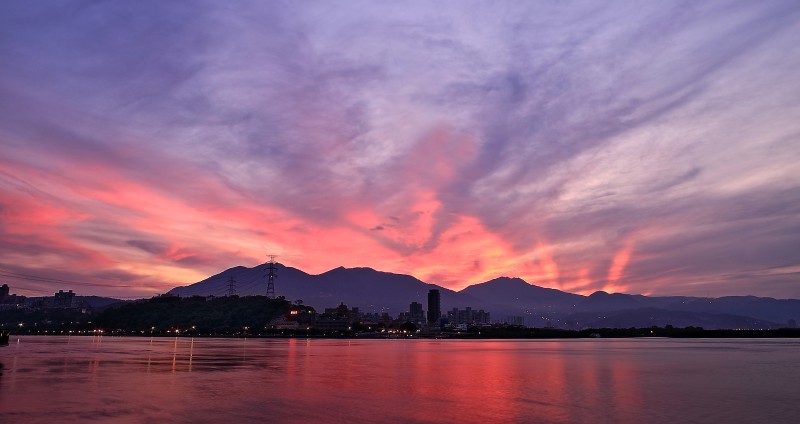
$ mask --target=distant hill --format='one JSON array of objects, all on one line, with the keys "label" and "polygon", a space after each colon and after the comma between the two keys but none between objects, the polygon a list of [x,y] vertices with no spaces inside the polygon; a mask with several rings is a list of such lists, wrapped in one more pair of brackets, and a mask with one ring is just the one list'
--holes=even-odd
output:
[{"label": "distant hill", "polygon": [[93,309],[98,310],[102,310],[111,306],[116,306],[124,304],[131,301],[122,300],[114,298],[103,297],[97,296],[76,296],[76,300],[88,306]]},{"label": "distant hill", "polygon": [[[277,263],[276,295],[283,296],[290,300],[302,300],[304,304],[312,306],[319,310],[343,303],[361,308],[365,312],[387,312],[394,316],[408,310],[411,302],[419,302],[427,307],[427,294],[430,289],[440,289],[443,308],[477,306],[482,302],[465,294],[431,284],[425,283],[412,276],[378,271],[370,268],[349,268],[339,267],[318,275],[311,275],[297,269]],[[181,296],[204,295],[224,296],[228,289],[230,277],[236,281],[236,293],[240,295],[266,294],[265,276],[267,271],[265,264],[251,268],[237,267],[229,269],[190,286],[173,288],[168,293]]]},{"label": "distant hill", "polygon": [[567,321],[572,322],[574,327],[581,328],[643,328],[655,326],[662,327],[669,325],[677,328],[692,327],[701,327],[705,329],[777,329],[783,327],[781,324],[739,315],[706,313],[702,312],[674,311],[655,308],[636,309],[611,312],[606,316],[600,316],[596,313],[579,313],[567,317]]},{"label": "distant hill", "polygon": [[500,277],[486,282],[469,286],[459,291],[484,302],[493,310],[503,310],[506,314],[517,315],[548,315],[556,312],[561,313],[574,310],[577,305],[586,297],[579,295],[533,285],[519,278]]},{"label": "distant hill", "polygon": [[[493,321],[501,321],[513,316],[523,316],[527,326],[570,328],[585,328],[589,326],[602,326],[623,328],[658,325],[691,326],[714,328],[776,328],[787,325],[790,320],[800,320],[800,300],[763,298],[751,296],[739,296],[708,298],[674,296],[664,297],[598,292],[585,296],[537,286],[518,278],[501,277],[455,291],[422,281],[412,276],[378,271],[370,268],[335,268],[321,274],[313,275],[292,267],[277,264],[278,276],[275,289],[277,295],[293,301],[298,300],[319,310],[343,303],[351,307],[358,307],[365,312],[387,312],[394,316],[409,310],[409,304],[415,301],[423,304],[423,308],[427,310],[427,294],[430,289],[440,289],[442,314],[453,308],[463,309],[467,307],[489,311]],[[168,293],[181,296],[223,296],[228,292],[230,278],[235,280],[236,295],[263,295],[266,291],[266,264],[250,268],[240,266],[234,267],[194,284],[173,289]]]},{"label": "distant hill", "polygon": [[471,285],[465,288],[460,292],[482,300],[495,304],[512,305],[520,310],[533,309],[571,309],[586,298],[582,296],[553,289],[545,288],[530,284],[524,280],[519,278],[500,277],[480,284]]},{"label": "distant hill", "polygon": [[[77,305],[87,306],[95,310],[102,310],[108,307],[124,304],[130,301],[113,298],[90,295],[91,296],[75,296],[73,302]],[[52,298],[52,296],[41,296],[39,297],[29,297],[28,300],[32,302],[42,302]]]},{"label": "distant hill", "polygon": [[[792,299],[783,299],[763,298],[752,296],[733,296],[717,298],[677,297],[653,297],[615,293],[595,292],[578,305],[576,310],[581,312],[610,313],[621,311],[629,311],[653,308],[668,311],[677,311],[717,315],[716,322],[720,322],[721,316],[730,316],[749,317],[763,322],[753,323],[751,327],[743,327],[741,322],[737,320],[732,320],[715,328],[760,328],[770,322],[773,328],[787,325],[789,320],[796,320],[800,313],[800,300]],[[682,317],[691,316],[683,313]]]}]

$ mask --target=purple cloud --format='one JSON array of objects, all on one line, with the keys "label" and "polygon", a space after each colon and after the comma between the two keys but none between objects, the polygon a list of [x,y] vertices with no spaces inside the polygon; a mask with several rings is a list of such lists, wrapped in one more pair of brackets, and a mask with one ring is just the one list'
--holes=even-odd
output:
[{"label": "purple cloud", "polygon": [[[595,3],[423,2],[324,3],[161,3],[7,2],[0,5],[0,202],[0,265],[19,262],[23,252],[27,273],[43,272],[46,259],[80,278],[70,259],[106,273],[130,273],[168,287],[176,278],[193,279],[262,258],[265,250],[279,252],[294,265],[318,271],[339,265],[368,265],[458,287],[503,274],[515,274],[539,284],[584,291],[599,289],[661,294],[758,294],[800,298],[794,280],[800,260],[793,245],[800,235],[797,111],[800,88],[794,74],[800,63],[795,45],[800,7],[793,1],[658,3],[631,6],[622,2]],[[26,210],[44,211],[28,219]]]}]

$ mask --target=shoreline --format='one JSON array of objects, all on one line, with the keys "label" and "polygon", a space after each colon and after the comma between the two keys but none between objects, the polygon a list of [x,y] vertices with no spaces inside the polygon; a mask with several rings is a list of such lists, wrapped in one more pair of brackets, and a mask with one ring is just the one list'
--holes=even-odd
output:
[{"label": "shoreline", "polygon": [[504,330],[482,329],[476,332],[404,333],[393,333],[323,332],[305,331],[273,333],[207,333],[186,331],[182,333],[130,331],[42,332],[10,332],[8,336],[33,336],[104,337],[178,338],[281,339],[366,339],[372,340],[429,339],[488,340],[507,339],[511,340],[544,339],[558,340],[591,339],[667,338],[674,339],[735,339],[800,338],[800,330],[794,328],[754,330],[747,329],[715,330],[707,330],[696,328],[638,328],[620,329],[610,328],[600,329],[570,330],[531,328]]}]

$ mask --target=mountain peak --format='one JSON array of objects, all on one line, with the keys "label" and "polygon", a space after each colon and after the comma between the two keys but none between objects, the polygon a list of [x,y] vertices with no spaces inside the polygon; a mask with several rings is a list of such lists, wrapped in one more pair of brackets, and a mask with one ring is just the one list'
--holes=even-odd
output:
[{"label": "mountain peak", "polygon": [[347,270],[348,269],[343,266],[339,266],[339,267],[334,268],[324,272],[318,275],[323,275],[335,273],[340,273]]},{"label": "mountain peak", "polygon": [[[340,266],[318,275],[312,275],[295,268],[280,265],[279,277],[276,283],[276,293],[289,299],[302,299],[306,304],[320,309],[333,306],[341,302],[373,312],[386,312],[395,315],[408,310],[411,302],[425,302],[429,289],[436,288],[440,289],[442,309],[470,307],[490,311],[495,318],[524,316],[526,325],[542,326],[555,324],[565,326],[570,322],[593,323],[626,327],[644,322],[639,318],[656,317],[665,323],[686,325],[705,324],[702,320],[694,321],[685,313],[720,314],[764,320],[776,326],[795,321],[800,317],[800,300],[780,300],[742,296],[733,296],[720,298],[654,297],[595,291],[589,297],[531,284],[520,278],[503,276],[478,284],[472,285],[458,292],[424,282],[410,275],[392,273],[365,267],[351,268]],[[237,266],[186,287],[177,287],[169,292],[182,296],[224,296],[230,288],[230,277],[234,277],[236,293],[240,295],[262,295],[266,289],[264,266],[258,265],[250,268]],[[728,317],[717,319],[707,325],[717,328],[741,328],[745,325],[757,325]],[[598,315],[611,317],[623,312],[628,313],[612,323],[595,321]],[[653,312],[658,310],[670,311],[668,316]],[[766,328],[766,324],[758,323],[759,328]]]},{"label": "mountain peak", "polygon": [[531,286],[528,282],[522,279],[517,277],[513,277],[501,276],[485,282],[481,284],[494,285],[519,286]]}]

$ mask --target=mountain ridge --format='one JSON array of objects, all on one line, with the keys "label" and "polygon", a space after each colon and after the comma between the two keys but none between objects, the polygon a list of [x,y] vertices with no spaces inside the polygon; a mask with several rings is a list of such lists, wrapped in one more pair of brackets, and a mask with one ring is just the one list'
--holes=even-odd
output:
[{"label": "mountain ridge", "polygon": [[[379,271],[369,267],[348,268],[340,266],[318,274],[310,274],[295,268],[276,263],[277,271],[276,294],[291,300],[298,300],[319,310],[343,303],[366,312],[387,312],[394,316],[407,311],[411,302],[420,302],[427,310],[427,294],[430,289],[439,289],[442,314],[453,308],[483,309],[491,313],[493,321],[500,321],[510,317],[522,317],[527,326],[570,328],[589,322],[603,323],[608,316],[622,316],[617,324],[643,322],[643,318],[633,313],[626,316],[622,312],[629,311],[658,310],[659,322],[691,322],[692,317],[712,328],[740,328],[743,323],[752,323],[752,328],[778,328],[800,319],[800,300],[749,296],[726,296],[717,298],[678,296],[663,297],[598,291],[587,296],[535,285],[517,277],[498,277],[482,283],[473,284],[457,291],[423,281],[410,275]],[[230,279],[234,278],[236,293],[242,295],[266,294],[266,263],[250,268],[239,266],[230,268],[194,284],[172,288],[168,293],[183,296],[221,296],[227,294]]]}]

